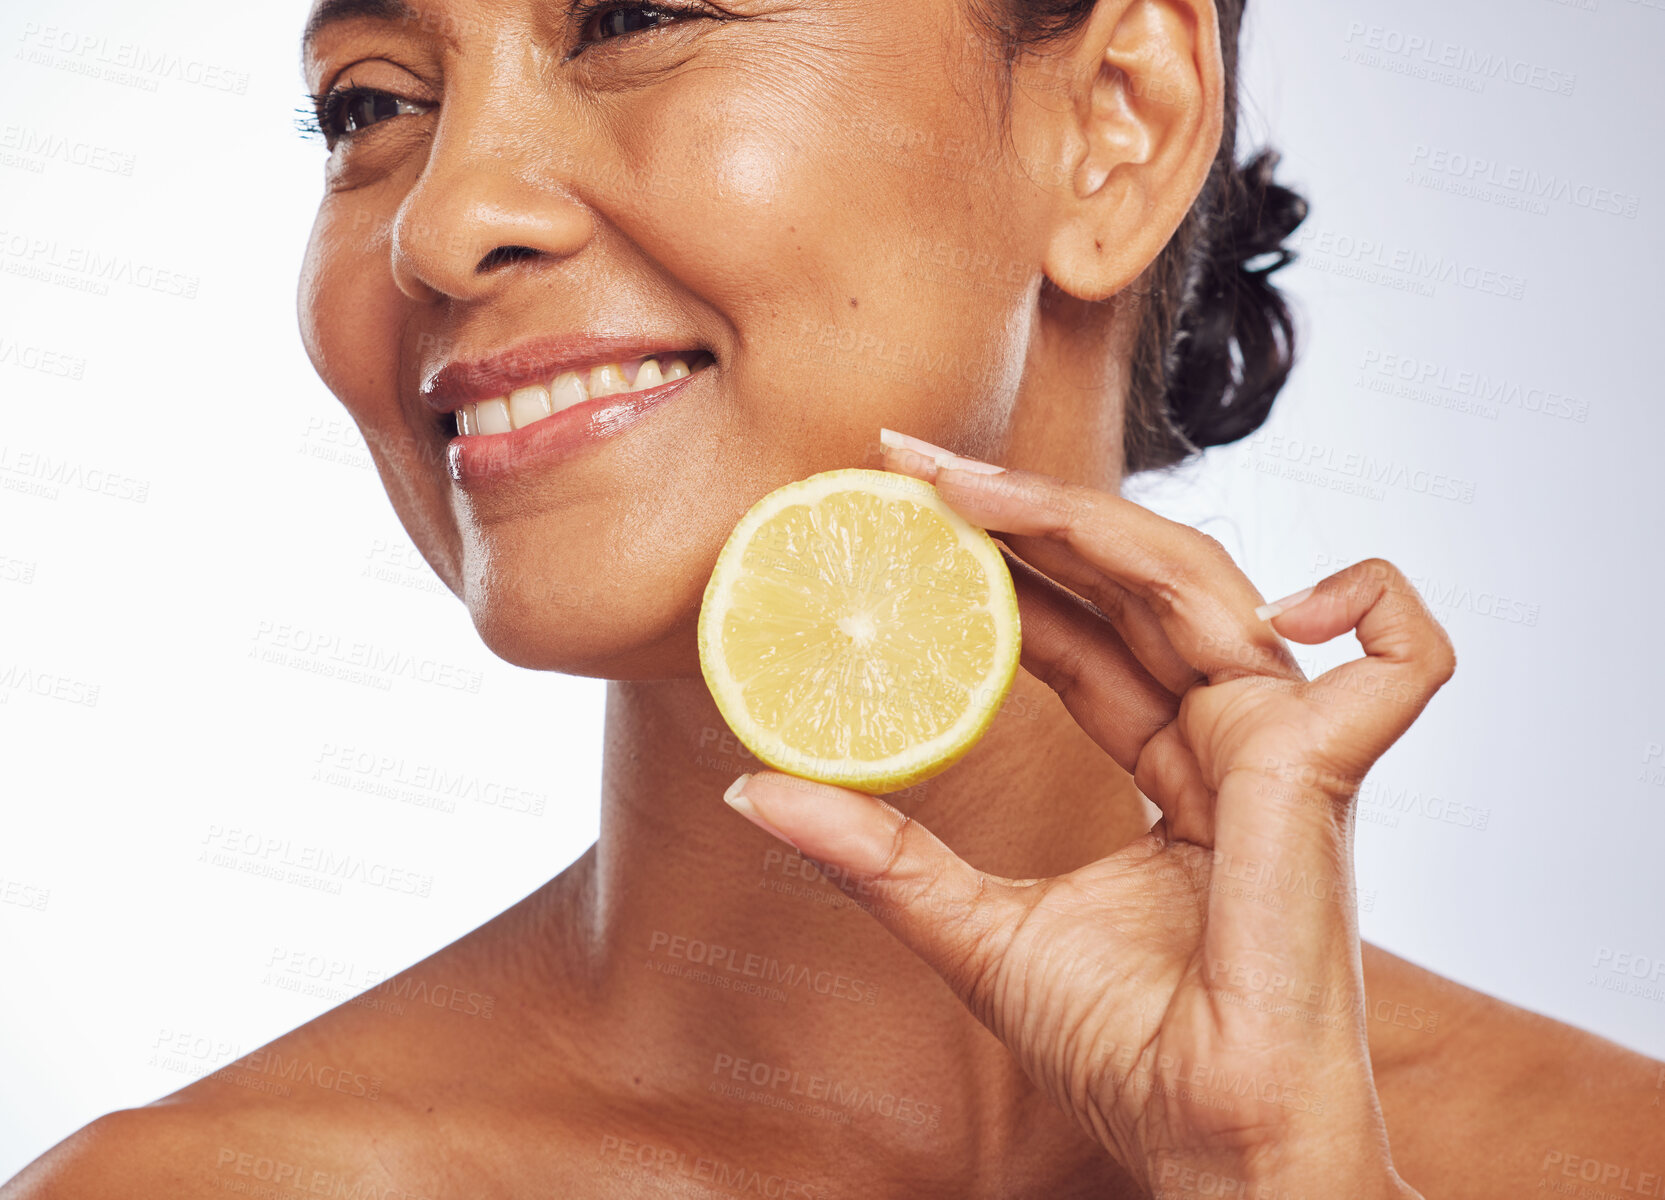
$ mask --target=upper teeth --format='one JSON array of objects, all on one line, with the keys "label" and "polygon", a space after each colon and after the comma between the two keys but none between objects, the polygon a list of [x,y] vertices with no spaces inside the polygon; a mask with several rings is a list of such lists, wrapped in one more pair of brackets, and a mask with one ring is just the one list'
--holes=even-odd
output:
[{"label": "upper teeth", "polygon": [[691,368],[684,356],[674,356],[661,361],[655,358],[594,366],[582,372],[565,371],[546,385],[524,386],[507,395],[466,405],[456,411],[457,432],[464,435],[503,433],[519,429],[595,397],[639,391],[691,375]]}]

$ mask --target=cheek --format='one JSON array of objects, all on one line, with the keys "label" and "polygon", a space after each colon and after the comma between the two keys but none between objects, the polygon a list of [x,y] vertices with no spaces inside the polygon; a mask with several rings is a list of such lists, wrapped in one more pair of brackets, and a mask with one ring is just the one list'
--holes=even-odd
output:
[{"label": "cheek", "polygon": [[724,146],[712,163],[711,189],[715,194],[727,196],[732,206],[753,207],[769,204],[782,190],[782,180],[785,173],[781,146],[775,143],[758,141],[740,141],[735,144]]},{"label": "cheek", "polygon": [[398,419],[397,398],[400,332],[404,303],[392,279],[389,263],[389,220],[378,218],[356,195],[325,198],[320,207],[303,261],[298,298],[298,315],[303,342],[317,373],[363,428],[385,428]]},{"label": "cheek", "polygon": [[[729,319],[746,352],[734,359],[743,418],[752,425],[816,430],[817,454],[858,451],[890,417],[937,427],[950,403],[964,422],[973,407],[997,416],[1003,394],[1014,392],[1028,333],[1020,317],[1040,276],[1040,251],[1021,212],[1028,193],[1006,169],[995,139],[982,149],[968,134],[982,114],[946,107],[958,88],[874,77],[853,81],[806,76],[762,78],[680,98],[640,124],[625,151],[634,161],[659,163],[673,202],[638,205],[636,239],[657,262]],[[987,396],[979,406],[962,403],[968,388]]]},{"label": "cheek", "polygon": [[320,378],[344,406],[362,434],[400,521],[426,558],[454,592],[460,588],[458,532],[434,465],[442,450],[413,435],[400,406],[401,370],[410,371],[410,356],[404,352],[403,340],[409,305],[393,281],[390,264],[390,222],[375,209],[364,192],[325,197],[320,207],[303,261],[298,292],[298,316],[303,343]]},{"label": "cheek", "polygon": [[672,103],[656,104],[620,149],[629,161],[655,163],[664,192],[638,195],[632,220],[642,231],[646,250],[660,267],[673,270],[689,288],[727,312],[767,295],[777,298],[814,287],[814,259],[819,244],[843,236],[844,215],[833,200],[837,181],[825,172],[825,147],[803,123],[784,118],[775,93],[782,84],[754,86],[744,89],[717,86],[678,96]]}]

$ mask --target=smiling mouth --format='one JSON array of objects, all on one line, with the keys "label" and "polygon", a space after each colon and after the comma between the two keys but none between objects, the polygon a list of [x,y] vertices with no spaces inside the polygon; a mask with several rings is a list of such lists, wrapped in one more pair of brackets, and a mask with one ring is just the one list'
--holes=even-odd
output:
[{"label": "smiling mouth", "polygon": [[656,356],[595,365],[580,371],[564,371],[547,384],[525,386],[498,397],[462,406],[455,411],[455,433],[464,436],[499,434],[517,430],[549,418],[575,406],[600,397],[645,391],[699,372],[715,361],[709,352],[695,350],[677,354]]}]

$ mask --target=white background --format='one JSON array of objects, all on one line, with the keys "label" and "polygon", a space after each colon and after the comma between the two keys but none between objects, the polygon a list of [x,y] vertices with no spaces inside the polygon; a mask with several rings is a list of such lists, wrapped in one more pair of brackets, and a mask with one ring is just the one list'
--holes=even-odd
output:
[{"label": "white background", "polygon": [[[579,855],[595,835],[601,683],[521,672],[494,660],[409,546],[345,417],[312,373],[295,334],[293,283],[319,185],[322,150],[296,136],[298,3],[11,1],[0,19],[0,1094],[0,1179],[97,1114],[149,1100],[303,1022],[348,994],[300,994],[294,958],[361,986],[405,966],[504,909]],[[1665,415],[1657,373],[1657,265],[1665,261],[1665,0],[1256,1],[1246,65],[1250,131],[1285,150],[1285,174],[1313,199],[1302,264],[1283,275],[1302,312],[1303,361],[1263,436],[1129,492],[1220,535],[1272,598],[1369,554],[1391,557],[1417,579],[1458,644],[1458,675],[1368,783],[1358,844],[1366,936],[1453,978],[1665,1057],[1665,716],[1658,681]],[[339,896],[260,877],[201,858],[215,833],[364,858],[387,885],[347,882]],[[368,683],[320,675],[359,642],[394,664]],[[92,255],[152,287],[99,277]],[[135,45],[153,66],[114,66]]]}]

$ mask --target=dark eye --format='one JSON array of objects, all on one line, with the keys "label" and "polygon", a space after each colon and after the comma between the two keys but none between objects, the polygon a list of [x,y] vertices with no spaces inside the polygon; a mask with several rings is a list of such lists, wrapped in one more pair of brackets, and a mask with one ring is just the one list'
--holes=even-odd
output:
[{"label": "dark eye", "polygon": [[344,133],[355,132],[378,122],[400,114],[401,110],[398,98],[387,93],[363,90],[348,93],[342,106],[341,127]]},{"label": "dark eye", "polygon": [[704,15],[702,11],[661,4],[636,3],[632,4],[609,4],[597,11],[592,12],[584,22],[579,35],[580,44],[587,44],[619,37],[669,24],[681,18]]},{"label": "dark eye", "polygon": [[349,87],[330,92],[319,105],[318,125],[331,146],[339,138],[352,135],[395,116],[417,114],[427,111],[430,106],[414,102],[384,91],[359,87]]}]

